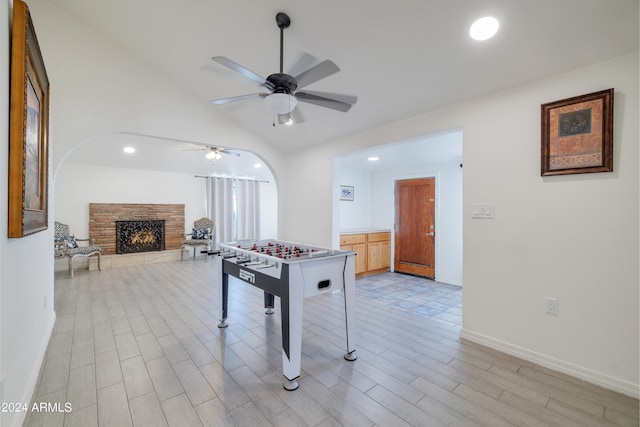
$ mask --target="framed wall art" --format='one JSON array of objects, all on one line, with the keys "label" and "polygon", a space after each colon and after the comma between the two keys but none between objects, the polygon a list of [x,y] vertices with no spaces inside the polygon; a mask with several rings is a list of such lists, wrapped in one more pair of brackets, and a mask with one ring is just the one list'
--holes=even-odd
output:
[{"label": "framed wall art", "polygon": [[541,107],[542,146],[541,171],[541,176],[587,173],[613,171],[613,108],[614,88],[544,104]]},{"label": "framed wall art", "polygon": [[354,199],[354,187],[352,186],[347,186],[341,185],[340,188],[340,200],[343,201],[353,201]]},{"label": "framed wall art", "polygon": [[18,238],[47,229],[48,221],[48,166],[49,82],[31,18],[26,4],[20,0],[13,0],[13,21],[11,55],[9,147],[9,187],[8,238]]}]

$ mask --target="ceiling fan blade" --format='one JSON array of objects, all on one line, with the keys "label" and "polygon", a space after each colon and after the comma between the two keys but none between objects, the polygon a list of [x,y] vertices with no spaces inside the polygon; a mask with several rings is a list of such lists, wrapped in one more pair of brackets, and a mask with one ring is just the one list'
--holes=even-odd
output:
[{"label": "ceiling fan blade", "polygon": [[297,88],[300,89],[309,85],[317,81],[327,77],[340,71],[339,67],[336,64],[329,60],[325,60],[300,74],[298,76],[294,76],[297,82]]},{"label": "ceiling fan blade", "polygon": [[303,92],[298,92],[294,95],[299,102],[304,102],[331,109],[343,112],[347,112],[351,107],[353,105],[341,101],[328,98]]},{"label": "ceiling fan blade", "polygon": [[245,77],[269,89],[273,89],[273,85],[266,81],[266,79],[260,76],[244,67],[229,59],[223,56],[212,57],[212,60],[230,69],[239,73]]},{"label": "ceiling fan blade", "polygon": [[289,75],[294,76],[301,74],[306,70],[310,69],[318,60],[317,58],[305,52],[297,52],[294,64],[290,69],[288,73]]},{"label": "ceiling fan blade", "polygon": [[233,156],[238,157],[242,154],[236,152],[230,151],[223,147],[216,146],[210,145],[203,145],[192,143],[192,144],[197,146],[197,148],[185,148],[180,151],[207,151],[230,155]]},{"label": "ceiling fan blade", "polygon": [[264,98],[270,94],[262,93],[257,93],[253,94],[249,94],[232,97],[209,101],[213,104],[220,105],[245,100],[259,98]]},{"label": "ceiling fan blade", "polygon": [[[299,124],[305,122],[304,118],[300,112],[298,108],[296,108],[288,114],[278,114],[278,124]],[[291,123],[288,121],[291,120]]]},{"label": "ceiling fan blade", "polygon": [[305,91],[304,94],[311,95],[319,97],[327,98],[332,100],[339,101],[344,103],[353,105],[357,103],[358,97],[354,95],[340,94],[326,92],[316,91]]},{"label": "ceiling fan blade", "polygon": [[236,157],[240,157],[240,153],[229,151],[223,148],[220,148],[216,150],[218,153],[229,155]]}]

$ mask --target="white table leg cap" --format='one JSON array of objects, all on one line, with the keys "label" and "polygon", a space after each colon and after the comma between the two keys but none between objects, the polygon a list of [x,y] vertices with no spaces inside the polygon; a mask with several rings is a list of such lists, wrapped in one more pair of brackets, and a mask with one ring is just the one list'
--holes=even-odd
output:
[{"label": "white table leg cap", "polygon": [[299,385],[299,384],[297,380],[288,380],[284,382],[283,386],[285,390],[292,391],[298,389]]},{"label": "white table leg cap", "polygon": [[346,353],[344,356],[344,359],[348,361],[354,361],[357,359],[357,355],[355,349],[354,351],[350,353]]}]

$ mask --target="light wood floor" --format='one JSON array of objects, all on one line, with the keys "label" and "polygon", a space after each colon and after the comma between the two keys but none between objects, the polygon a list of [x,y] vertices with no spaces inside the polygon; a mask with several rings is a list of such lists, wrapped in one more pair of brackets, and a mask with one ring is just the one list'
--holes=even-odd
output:
[{"label": "light wood floor", "polygon": [[25,426],[255,426],[406,426],[471,425],[638,426],[638,401],[459,339],[459,326],[454,326],[358,295],[357,299],[357,331],[358,361],[344,361],[343,295],[329,294],[307,299],[304,306],[302,373],[299,390],[290,393],[283,389],[279,315],[264,316],[261,291],[240,282],[231,283],[229,327],[220,331],[215,300],[216,263],[205,258],[92,272],[78,271],[72,280],[63,271],[55,274],[55,305],[57,319],[33,402],[71,403],[71,413],[32,412],[26,417]]}]

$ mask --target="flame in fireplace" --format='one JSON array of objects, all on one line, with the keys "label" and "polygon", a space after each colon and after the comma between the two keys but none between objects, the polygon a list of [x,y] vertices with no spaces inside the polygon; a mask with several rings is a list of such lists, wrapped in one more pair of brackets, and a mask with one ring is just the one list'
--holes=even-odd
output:
[{"label": "flame in fireplace", "polygon": [[152,244],[156,242],[156,239],[154,235],[151,231],[145,231],[140,231],[131,236],[131,244],[137,245],[144,244]]}]

